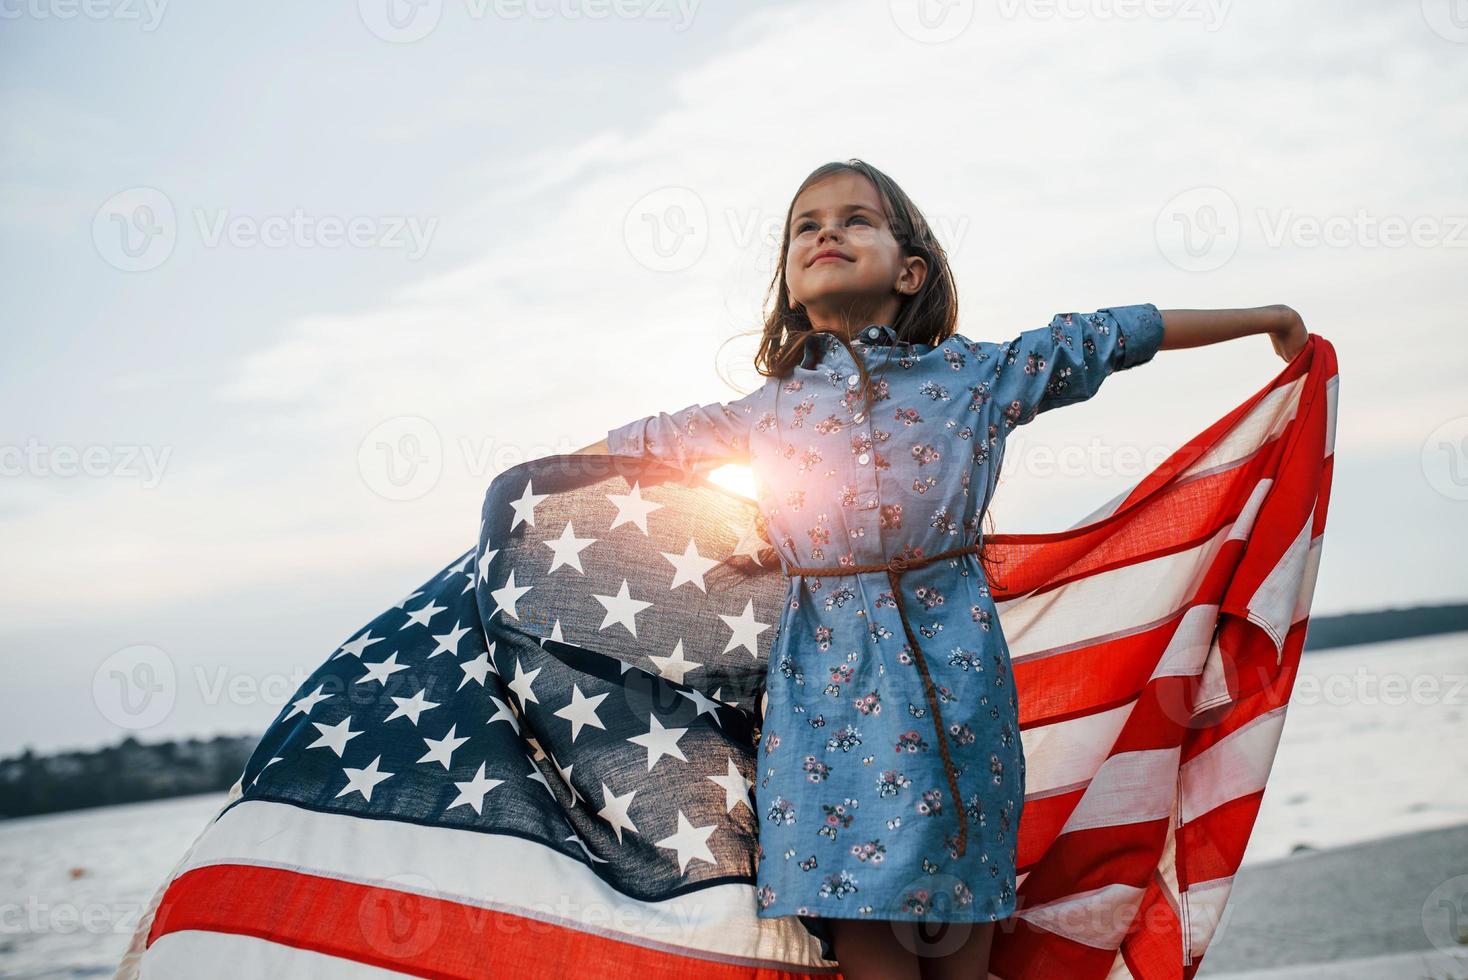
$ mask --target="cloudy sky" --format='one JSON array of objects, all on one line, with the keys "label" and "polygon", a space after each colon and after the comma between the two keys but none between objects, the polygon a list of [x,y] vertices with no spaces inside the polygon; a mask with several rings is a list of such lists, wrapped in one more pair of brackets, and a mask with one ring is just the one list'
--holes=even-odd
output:
[{"label": "cloudy sky", "polygon": [[[960,285],[962,333],[998,341],[1064,312],[1150,301],[1163,309],[1292,304],[1337,350],[1341,371],[1335,486],[1314,611],[1318,614],[1468,598],[1461,544],[1468,526],[1468,406],[1464,405],[1468,114],[1468,34],[1443,3],[1149,1],[699,3],[575,0],[362,0],[357,4],[172,5],[163,0],[27,0],[0,11],[0,286],[6,357],[0,358],[0,635],[7,666],[0,753],[263,728],[300,679],[361,626],[473,543],[483,491],[495,474],[528,458],[572,450],[641,415],[735,397],[755,384],[750,358],[783,214],[800,179],[826,160],[862,157],[895,177],[941,231]],[[993,509],[999,531],[1052,531],[1071,525],[1145,472],[1096,447],[1131,447],[1148,468],[1267,382],[1284,366],[1262,336],[1159,355],[1084,406],[1050,414],[1015,435]],[[106,706],[118,651],[159,650],[179,689],[171,708],[145,727],[128,728]],[[1056,448],[1086,462],[1052,473],[1033,448]]]}]

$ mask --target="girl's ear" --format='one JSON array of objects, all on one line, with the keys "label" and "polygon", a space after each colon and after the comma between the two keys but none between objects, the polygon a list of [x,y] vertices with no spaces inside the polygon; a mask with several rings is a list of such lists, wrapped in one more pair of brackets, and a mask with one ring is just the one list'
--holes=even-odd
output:
[{"label": "girl's ear", "polygon": [[911,296],[919,291],[926,277],[928,270],[928,262],[921,256],[915,255],[904,258],[904,266],[896,287],[899,291]]}]

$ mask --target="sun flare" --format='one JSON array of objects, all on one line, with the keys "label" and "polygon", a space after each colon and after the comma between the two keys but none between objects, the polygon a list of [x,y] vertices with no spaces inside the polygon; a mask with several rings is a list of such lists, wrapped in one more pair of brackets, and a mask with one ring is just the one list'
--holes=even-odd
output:
[{"label": "sun flare", "polygon": [[720,466],[709,472],[708,477],[710,481],[751,500],[758,500],[758,491],[752,469],[746,465],[729,463]]}]

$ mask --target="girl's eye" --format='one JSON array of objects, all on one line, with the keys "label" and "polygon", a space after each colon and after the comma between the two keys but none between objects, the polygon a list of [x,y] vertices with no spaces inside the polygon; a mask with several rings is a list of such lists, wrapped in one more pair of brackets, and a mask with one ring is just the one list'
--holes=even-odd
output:
[{"label": "girl's eye", "polygon": [[[816,227],[816,223],[808,219],[798,223],[794,230],[794,234],[801,234]],[[850,221],[860,221],[872,226],[872,221],[864,215],[858,214],[854,214],[847,219],[849,224]]]}]

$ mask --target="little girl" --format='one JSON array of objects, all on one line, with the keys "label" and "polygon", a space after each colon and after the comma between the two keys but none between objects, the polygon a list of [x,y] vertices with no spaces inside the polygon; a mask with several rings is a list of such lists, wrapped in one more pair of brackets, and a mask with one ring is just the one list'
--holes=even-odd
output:
[{"label": "little girl", "polygon": [[[956,334],[957,296],[945,253],[918,209],[889,177],[860,160],[820,166],[800,186],[787,213],[770,312],[755,363],[766,383],[743,398],[636,419],[580,451],[656,457],[687,469],[718,462],[747,462],[755,474],[759,505],[790,585],[770,658],[755,793],[759,824],[758,916],[799,916],[811,930],[826,929],[846,978],[984,977],[995,923],[1016,911],[1017,840],[1026,782],[1017,692],[982,550],[981,522],[995,486],[1009,432],[1045,410],[1087,400],[1111,373],[1145,363],[1161,350],[1268,332],[1279,355],[1290,361],[1308,339],[1302,320],[1288,307],[1162,313],[1151,303],[1064,314],[1003,344]],[[932,937],[923,926],[963,922]]]}]

